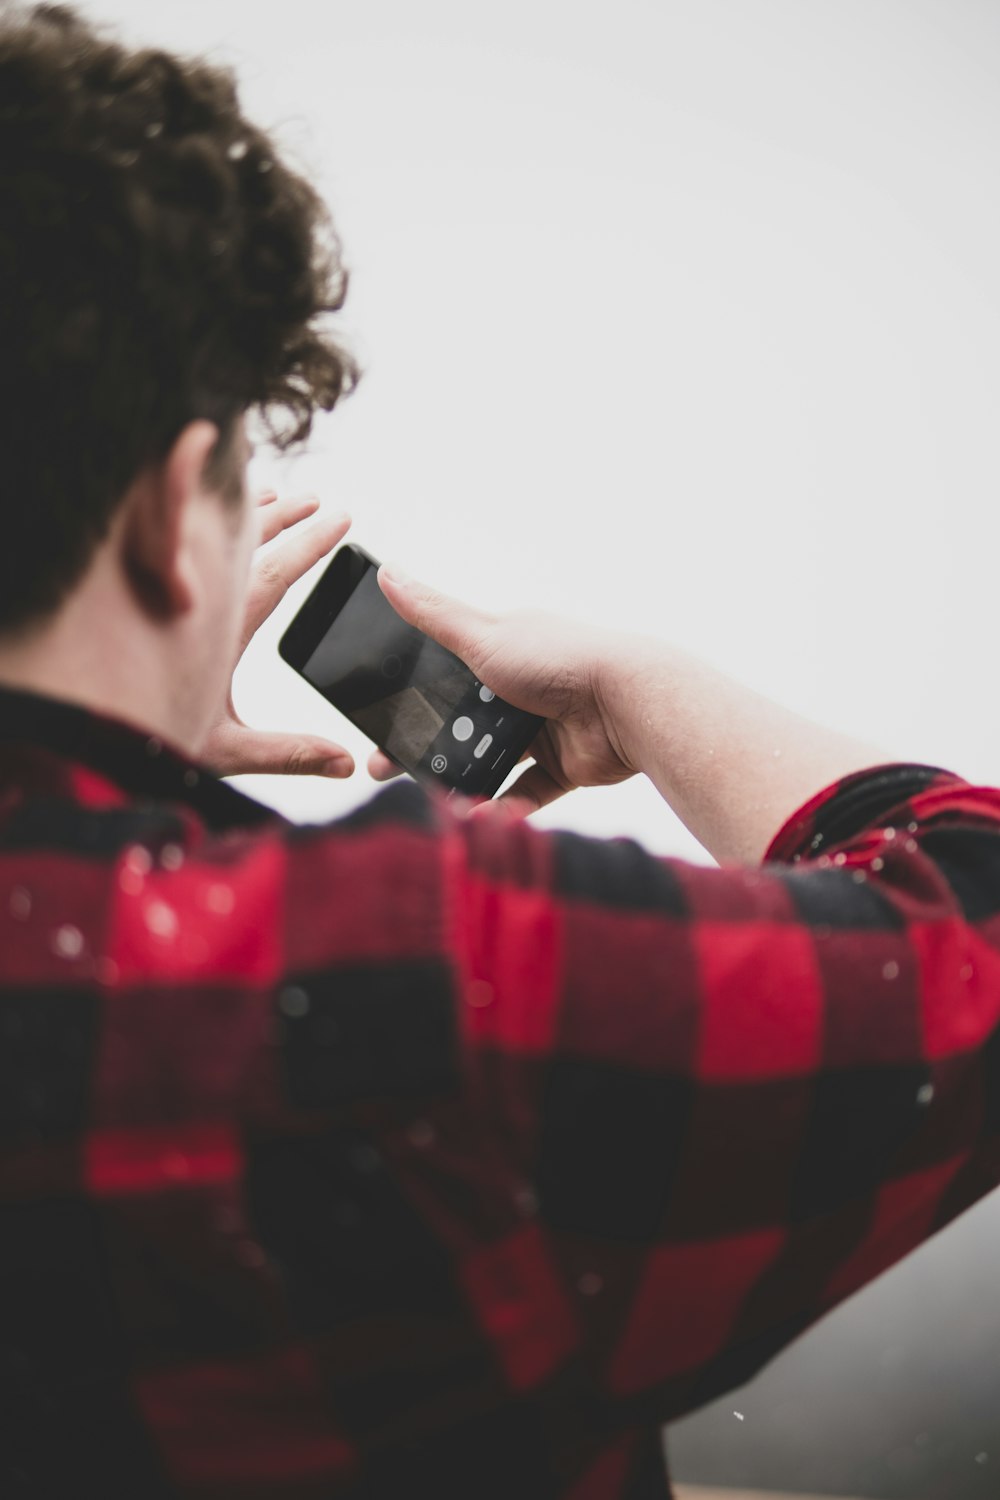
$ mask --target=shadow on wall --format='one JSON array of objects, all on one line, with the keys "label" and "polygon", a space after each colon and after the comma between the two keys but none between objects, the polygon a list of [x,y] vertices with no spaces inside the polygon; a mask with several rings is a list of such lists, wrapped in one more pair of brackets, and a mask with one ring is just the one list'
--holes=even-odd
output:
[{"label": "shadow on wall", "polygon": [[736,1489],[858,1497],[862,1500],[996,1500],[1000,1492],[1000,1191],[982,1202],[934,1239],[830,1315],[744,1387],[670,1428],[667,1436],[672,1472],[679,1482]]}]

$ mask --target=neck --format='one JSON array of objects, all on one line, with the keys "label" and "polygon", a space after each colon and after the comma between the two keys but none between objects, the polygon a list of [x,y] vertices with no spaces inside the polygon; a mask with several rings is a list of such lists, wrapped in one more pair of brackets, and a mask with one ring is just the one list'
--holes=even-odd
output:
[{"label": "neck", "polygon": [[193,748],[184,727],[182,705],[178,702],[164,628],[142,614],[123,583],[99,553],[91,570],[54,615],[21,631],[0,637],[0,684],[68,701],[133,724],[190,753]]}]

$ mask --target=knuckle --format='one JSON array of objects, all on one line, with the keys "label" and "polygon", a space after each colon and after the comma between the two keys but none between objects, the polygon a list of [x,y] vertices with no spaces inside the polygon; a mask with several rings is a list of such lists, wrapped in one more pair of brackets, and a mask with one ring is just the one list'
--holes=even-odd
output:
[{"label": "knuckle", "polygon": [[260,560],[257,567],[257,581],[268,589],[277,588],[284,584],[284,576],[280,564],[275,555],[269,555]]},{"label": "knuckle", "polygon": [[415,593],[415,601],[421,613],[426,616],[440,614],[443,603],[442,595],[425,587]]},{"label": "knuckle", "polygon": [[316,764],[318,757],[310,748],[304,745],[298,744],[291,747],[285,755],[283,765],[283,773],[287,775],[296,775],[307,774]]},{"label": "knuckle", "polygon": [[557,718],[567,718],[578,704],[580,697],[578,683],[573,672],[564,668],[554,667],[546,674],[544,686],[544,699],[553,705],[553,716]]}]

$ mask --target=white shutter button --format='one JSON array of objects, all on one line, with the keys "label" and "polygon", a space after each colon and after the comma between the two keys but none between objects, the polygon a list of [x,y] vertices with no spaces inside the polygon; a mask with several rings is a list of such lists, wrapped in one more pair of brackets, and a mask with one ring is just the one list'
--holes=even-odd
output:
[{"label": "white shutter button", "polygon": [[474,730],[474,725],[472,719],[466,716],[458,717],[452,726],[453,736],[459,741],[465,741],[472,737]]}]

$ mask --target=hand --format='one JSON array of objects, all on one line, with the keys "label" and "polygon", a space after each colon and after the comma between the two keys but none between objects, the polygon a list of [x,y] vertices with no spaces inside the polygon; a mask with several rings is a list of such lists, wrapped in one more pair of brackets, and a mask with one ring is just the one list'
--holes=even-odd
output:
[{"label": "hand", "polygon": [[[226,703],[204,744],[201,758],[220,775],[260,772],[346,777],[352,774],[355,762],[348,752],[336,743],[314,736],[255,730],[246,725],[235,711],[231,684]],[[272,613],[292,585],[337,545],[350,527],[350,519],[342,515],[323,519],[311,528],[300,531],[274,549],[257,556],[251,571],[245,618],[237,658],[241,658],[256,631]],[[264,492],[257,501],[258,548],[315,513],[320,503],[312,496],[279,500],[274,491]]]},{"label": "hand", "polygon": [[[623,662],[628,660],[627,638],[590,630],[533,611],[499,617],[471,607],[407,578],[396,569],[380,568],[378,582],[397,613],[461,658],[493,691],[517,707],[547,719],[526,755],[535,761],[499,799],[518,815],[532,812],[579,786],[613,785],[634,774],[601,703],[600,680],[606,657],[617,652]],[[369,758],[369,772],[376,780],[388,780],[399,769],[380,751]]]},{"label": "hand", "polygon": [[[899,760],[879,748],[813,724],[734,681],[709,664],[673,645],[641,636],[570,624],[534,612],[497,616],[469,607],[406,578],[396,570],[381,568],[378,579],[388,600],[402,617],[457,654],[501,697],[548,720],[529,752],[535,761],[503,796],[512,812],[530,812],[577,786],[612,784],[640,771],[647,776],[699,842],[716,860],[761,861],[779,827],[815,793],[855,772]],[[368,762],[372,775],[383,780],[396,769],[379,753]]]}]

